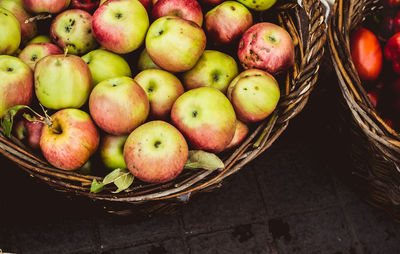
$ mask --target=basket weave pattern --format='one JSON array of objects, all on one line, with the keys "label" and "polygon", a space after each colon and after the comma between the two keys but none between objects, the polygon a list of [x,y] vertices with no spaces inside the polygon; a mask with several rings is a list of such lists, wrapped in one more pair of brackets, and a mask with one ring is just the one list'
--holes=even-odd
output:
[{"label": "basket weave pattern", "polygon": [[[147,207],[153,211],[163,209],[172,201],[187,201],[191,195],[197,192],[209,191],[219,186],[224,179],[241,169],[244,165],[253,160],[271,146],[287,127],[290,120],[300,112],[306,104],[309,96],[317,80],[320,61],[324,53],[324,45],[326,38],[324,18],[324,14],[319,1],[309,0],[303,0],[300,7],[296,2],[284,1],[278,6],[274,7],[280,24],[288,31],[294,40],[296,48],[296,58],[295,65],[285,77],[286,83],[281,83],[282,97],[277,108],[269,118],[257,125],[240,147],[223,157],[225,168],[218,171],[201,170],[197,171],[185,171],[173,181],[163,184],[135,184],[125,193],[113,194],[106,188],[104,192],[97,194],[89,193],[91,183],[93,179],[101,181],[101,177],[84,175],[74,172],[65,171],[54,168],[38,156],[30,151],[14,137],[8,139],[0,132],[0,153],[7,157],[32,176],[46,183],[56,190],[65,192],[69,195],[79,195],[102,201],[106,204],[118,203],[123,204],[152,204]],[[306,19],[307,25],[303,25]]]},{"label": "basket weave pattern", "polygon": [[354,65],[350,56],[350,33],[362,23],[367,16],[379,12],[382,8],[381,2],[377,0],[369,1],[365,0],[347,1],[340,0],[335,4],[329,25],[328,40],[333,63],[339,79],[339,85],[343,96],[345,109],[348,113],[352,139],[352,154],[354,165],[353,177],[360,183],[357,187],[365,200],[373,205],[383,209],[400,221],[400,136],[382,120],[371,103],[363,87]]}]

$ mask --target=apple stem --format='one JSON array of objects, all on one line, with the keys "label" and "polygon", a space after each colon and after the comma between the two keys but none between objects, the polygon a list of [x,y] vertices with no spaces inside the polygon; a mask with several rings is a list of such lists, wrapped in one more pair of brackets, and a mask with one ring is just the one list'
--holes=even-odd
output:
[{"label": "apple stem", "polygon": [[34,16],[24,21],[26,22],[24,22],[25,24],[41,20],[44,20],[49,19],[53,16],[50,14],[41,14]]},{"label": "apple stem", "polygon": [[68,49],[66,46],[64,49],[64,57],[66,57],[68,53]]},{"label": "apple stem", "polygon": [[43,106],[42,104],[39,104],[43,111],[45,116],[43,116],[38,113],[34,110],[28,106],[25,107],[28,109],[40,119],[36,119],[36,117],[30,117],[28,114],[27,116],[24,114],[25,119],[31,122],[40,122],[48,126],[56,133],[60,133],[59,131],[53,128],[53,122],[52,118],[48,115],[47,111]]}]

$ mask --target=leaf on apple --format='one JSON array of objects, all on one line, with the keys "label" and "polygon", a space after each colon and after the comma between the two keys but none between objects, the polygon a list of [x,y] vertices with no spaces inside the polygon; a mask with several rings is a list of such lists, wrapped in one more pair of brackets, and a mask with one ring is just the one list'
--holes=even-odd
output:
[{"label": "leaf on apple", "polygon": [[121,169],[119,168],[114,170],[106,176],[102,182],[103,183],[99,183],[94,179],[92,183],[90,192],[95,193],[101,192],[102,191],[104,186],[113,183],[117,186],[118,189],[112,193],[118,193],[127,189],[128,189],[133,182],[134,181],[134,177],[130,172],[128,169]]},{"label": "leaf on apple", "polygon": [[214,154],[200,150],[190,150],[189,153],[188,159],[185,166],[185,169],[198,169],[213,170],[222,169],[224,168],[224,164],[220,158]]},{"label": "leaf on apple", "polygon": [[14,116],[18,113],[21,109],[28,108],[27,106],[23,105],[18,105],[8,108],[4,116],[2,117],[1,122],[1,127],[2,125],[3,132],[6,137],[10,137],[12,129]]},{"label": "leaf on apple", "polygon": [[103,183],[99,183],[96,179],[93,179],[91,186],[90,193],[98,193],[102,191],[104,187],[104,184]]}]

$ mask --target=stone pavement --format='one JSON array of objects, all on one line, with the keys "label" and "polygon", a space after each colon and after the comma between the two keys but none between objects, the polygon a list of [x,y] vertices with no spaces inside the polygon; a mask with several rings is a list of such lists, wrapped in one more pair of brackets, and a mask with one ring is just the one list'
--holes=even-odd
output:
[{"label": "stone pavement", "polygon": [[338,172],[350,168],[343,145],[347,141],[338,124],[338,111],[335,95],[338,89],[334,77],[327,67],[305,110],[290,125],[288,129],[268,151],[227,180],[221,189],[194,197],[189,204],[172,216],[155,216],[147,219],[131,217],[118,218],[105,215],[94,206],[83,200],[69,201],[41,184],[32,181],[27,175],[5,159],[0,158],[0,249],[7,252],[26,253],[103,253],[116,254],[129,253],[140,254],[189,253],[193,254],[270,253],[289,254],[294,253],[315,254],[400,254],[400,225],[383,212],[366,204],[358,198]]}]

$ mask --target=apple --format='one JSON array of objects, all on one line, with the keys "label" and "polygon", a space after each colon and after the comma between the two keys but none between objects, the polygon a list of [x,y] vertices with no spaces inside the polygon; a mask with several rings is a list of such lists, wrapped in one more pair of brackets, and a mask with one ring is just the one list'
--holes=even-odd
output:
[{"label": "apple", "polygon": [[53,14],[58,13],[65,9],[67,9],[70,4],[70,0],[22,0],[23,7],[28,11],[32,13],[51,13]]},{"label": "apple", "polygon": [[39,35],[33,38],[33,39],[26,43],[26,47],[27,46],[31,44],[38,43],[49,43],[51,42],[50,37],[49,37],[45,35]]},{"label": "apple", "polygon": [[21,41],[26,42],[31,39],[36,35],[37,31],[37,27],[36,22],[31,22],[25,23],[25,21],[32,17],[31,16],[31,15],[24,10],[26,9],[23,8],[21,0],[0,0],[0,7],[4,8],[10,11],[17,19],[20,25],[21,31]]},{"label": "apple", "polygon": [[222,151],[230,142],[234,136],[236,125],[236,118],[234,110],[230,102],[223,93],[217,89],[208,87],[202,87],[187,91],[176,100],[171,111],[171,118],[172,122],[184,135],[194,149],[199,149],[206,150],[217,153]]},{"label": "apple", "polygon": [[123,135],[128,134],[141,124],[147,119],[149,112],[149,101],[145,92],[132,78],[126,77],[119,77],[105,80],[96,85],[89,98],[89,105],[90,113],[97,125],[106,132],[113,135]]},{"label": "apple", "polygon": [[125,142],[128,136],[122,135],[123,136],[104,135],[100,146],[100,152],[103,163],[105,167],[111,170],[113,170],[119,168],[127,168],[127,167],[124,160],[123,150]]},{"label": "apple", "polygon": [[[6,55],[0,55],[0,118],[4,115],[7,109],[13,106],[18,105],[28,105],[31,103],[33,95],[33,75],[31,69],[21,60],[15,57]],[[0,9],[0,16],[2,15]]]},{"label": "apple", "polygon": [[225,0],[200,0],[201,2],[205,4],[214,6],[219,4],[223,2]]},{"label": "apple", "polygon": [[132,73],[129,65],[124,58],[116,54],[103,49],[98,49],[85,54],[82,58],[88,65],[90,69],[92,76],[92,83],[94,86],[104,80],[111,78],[123,76],[131,77]]},{"label": "apple", "polygon": [[9,11],[5,9],[0,7],[0,35],[1,33],[0,40],[0,55],[10,55],[14,53],[18,48],[20,44],[21,40],[21,30],[20,25],[16,17]]},{"label": "apple", "polygon": [[236,124],[235,133],[233,138],[230,143],[226,146],[224,150],[228,150],[237,146],[242,143],[242,142],[248,134],[249,130],[248,126],[242,122],[238,120],[237,120]]},{"label": "apple", "polygon": [[96,48],[97,44],[96,40],[94,37],[91,26],[92,20],[92,16],[88,12],[78,9],[71,9],[63,12],[56,17],[53,21],[50,28],[50,36],[53,42],[63,49],[68,49],[68,53],[77,55],[84,54]]},{"label": "apple", "polygon": [[133,131],[129,136],[124,147],[124,157],[128,168],[133,175],[144,182],[153,183],[161,183],[169,181],[177,177],[183,170],[188,158],[188,146],[184,137],[175,127],[168,123],[163,121],[152,121],[142,125]]},{"label": "apple", "polygon": [[154,6],[152,10],[152,16],[154,20],[164,16],[177,16],[186,20],[189,20],[194,22],[201,27],[203,22],[203,15],[200,4],[195,0],[159,0]]},{"label": "apple", "polygon": [[94,11],[99,5],[100,4],[100,0],[71,0],[71,8],[76,9],[80,9],[85,11],[90,12]]},{"label": "apple", "polygon": [[[155,0],[151,1],[153,0],[139,0],[140,3],[141,1],[141,3],[145,8],[147,11],[148,13],[153,5],[153,1]],[[101,5],[108,0],[101,0],[100,2],[100,6]]]},{"label": "apple", "polygon": [[187,72],[183,73],[182,78],[184,85],[187,90],[206,86],[215,88],[225,93],[232,79],[236,77],[238,73],[238,68],[236,63],[234,59],[230,56],[221,52],[212,50],[205,50],[199,60],[193,68]]},{"label": "apple", "polygon": [[51,126],[45,125],[42,130],[40,141],[40,147],[43,154],[47,161],[52,165],[57,168],[65,170],[76,170],[83,166],[88,160],[92,154],[96,151],[99,144],[99,133],[90,116],[86,112],[73,108],[60,110],[51,116],[52,122]]},{"label": "apple", "polygon": [[149,26],[149,21],[147,12],[141,3],[137,0],[110,0],[107,1],[97,9],[93,15],[93,20],[92,25],[94,34],[99,43],[105,48],[116,53],[123,54],[131,52],[141,46],[145,38],[146,33]]},{"label": "apple", "polygon": [[138,64],[138,69],[141,71],[148,69],[161,69],[160,67],[155,64],[148,54],[146,48],[145,50],[144,48],[139,57]]},{"label": "apple", "polygon": [[229,86],[227,93],[228,98],[230,99],[232,103],[238,118],[239,119],[244,122],[257,122],[263,120],[271,114],[276,107],[280,97],[279,85],[273,76],[261,70],[255,69],[251,69],[243,72],[234,79]]},{"label": "apple", "polygon": [[157,119],[168,120],[172,106],[175,101],[178,97],[184,93],[184,89],[179,79],[172,74],[164,70],[152,69],[141,71],[134,79],[143,89],[146,93],[148,97],[150,104],[150,117],[153,119]]},{"label": "apple", "polygon": [[254,10],[259,11],[264,11],[270,8],[275,4],[276,0],[236,0],[241,3],[247,7]]},{"label": "apple", "polygon": [[240,38],[240,37],[246,30],[252,26],[253,22],[252,14],[246,7],[239,3],[234,1],[226,1],[219,5],[214,8],[207,13],[205,17],[205,29],[210,37],[215,44],[228,44]]},{"label": "apple", "polygon": [[51,43],[34,43],[36,44],[31,44],[27,46],[19,53],[18,57],[23,61],[33,70],[35,69],[35,66],[38,61],[43,58],[49,55],[54,55],[63,53],[61,49],[57,46]]},{"label": "apple", "polygon": [[40,147],[40,142],[41,132],[44,125],[42,122],[39,122],[35,121],[31,122],[25,119],[21,119],[16,125],[15,128],[15,132],[18,139],[23,140],[27,139],[28,145],[34,149],[39,149]]},{"label": "apple", "polygon": [[172,72],[182,72],[193,68],[205,49],[206,43],[206,37],[204,32],[196,23],[174,16],[165,16],[154,21],[150,27],[146,37],[146,48],[149,55],[154,62],[163,69]]},{"label": "apple", "polygon": [[292,39],[288,32],[280,26],[266,22],[255,24],[245,32],[242,37],[239,44],[238,55],[240,61],[245,69],[257,68],[265,70],[270,73],[275,74],[282,71],[285,71],[291,67],[294,63],[294,44]]},{"label": "apple", "polygon": [[83,106],[87,100],[92,89],[92,83],[90,70],[86,63],[79,57],[74,55],[51,55],[43,58],[37,63],[34,71],[35,89],[36,95],[40,103],[47,108],[56,110],[66,108],[79,108]]}]

